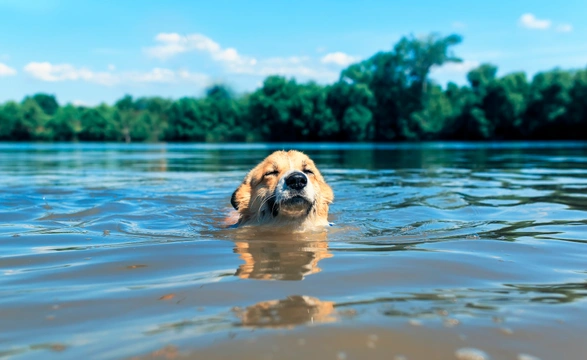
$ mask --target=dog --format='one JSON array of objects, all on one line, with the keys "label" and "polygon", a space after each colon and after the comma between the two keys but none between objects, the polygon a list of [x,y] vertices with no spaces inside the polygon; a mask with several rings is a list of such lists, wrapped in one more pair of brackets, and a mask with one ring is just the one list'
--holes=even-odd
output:
[{"label": "dog", "polygon": [[[310,275],[322,271],[318,265],[321,260],[333,257],[332,253],[328,251],[327,231],[308,233],[286,232],[278,233],[271,231],[265,233],[254,227],[256,234],[245,234],[252,240],[239,240],[235,241],[234,253],[238,254],[243,263],[236,270],[235,275],[242,279],[299,281]],[[301,235],[309,235],[305,239]]]},{"label": "dog", "polygon": [[242,183],[233,193],[231,199],[231,204],[238,212],[238,220],[235,227],[254,226],[270,226],[293,230],[303,230],[328,226],[328,216],[329,206],[333,201],[334,197],[332,189],[325,181],[315,164],[307,155],[295,150],[288,151],[276,151],[266,158],[246,175]]},{"label": "dog", "polygon": [[306,323],[324,323],[335,322],[338,317],[335,310],[335,303],[331,301],[322,301],[314,297],[294,295],[290,296],[285,299],[265,301],[255,304],[244,309],[238,308],[232,310],[241,321],[240,325],[248,327],[259,328],[283,328],[290,329]]}]

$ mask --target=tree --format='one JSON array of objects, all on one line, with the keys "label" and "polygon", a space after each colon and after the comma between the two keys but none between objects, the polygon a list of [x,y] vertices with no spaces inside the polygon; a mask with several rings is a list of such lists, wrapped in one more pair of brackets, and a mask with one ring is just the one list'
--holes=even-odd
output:
[{"label": "tree", "polygon": [[48,122],[46,126],[51,140],[62,141],[70,141],[78,139],[78,135],[81,130],[80,114],[80,110],[74,106],[70,105],[66,105],[65,107],[60,107],[54,115]]},{"label": "tree", "polygon": [[290,111],[292,100],[296,94],[298,85],[294,80],[289,80],[280,76],[270,76],[264,81],[263,86],[252,94],[249,99],[249,117],[252,128],[256,129],[260,138],[270,141],[296,141],[296,133],[293,127],[292,119]]},{"label": "tree", "polygon": [[454,55],[451,48],[461,42],[460,36],[454,35],[443,37],[436,34],[423,38],[409,37],[403,37],[394,47],[392,51],[378,53],[369,59],[357,64],[352,65],[341,73],[341,80],[354,84],[360,83],[367,84],[374,96],[376,104],[373,110],[373,116],[375,139],[380,141],[399,140],[413,140],[420,137],[419,122],[411,115],[416,112],[421,111],[425,105],[429,80],[428,77],[432,66],[441,66],[448,62],[457,62],[462,61]]},{"label": "tree", "polygon": [[131,131],[131,127],[137,115],[134,108],[133,99],[131,95],[125,95],[122,99],[118,100],[115,104],[115,120],[119,123],[119,127],[122,133],[122,135],[126,143],[131,143],[131,137],[130,135]]},{"label": "tree", "polygon": [[202,104],[204,116],[210,125],[210,130],[206,137],[206,141],[214,142],[225,141],[243,141],[245,138],[245,124],[240,121],[243,111],[239,102],[235,100],[232,90],[222,84],[217,84],[207,89],[205,98]]},{"label": "tree", "polygon": [[338,124],[339,134],[336,140],[341,141],[368,141],[372,140],[374,136],[373,132],[374,128],[372,110],[375,106],[375,99],[373,94],[367,85],[363,83],[352,83],[342,80],[327,88],[327,105],[332,109],[332,113]]},{"label": "tree", "polygon": [[59,109],[59,105],[54,95],[51,95],[40,93],[33,95],[32,99],[40,106],[44,113],[50,116],[54,115],[57,111]]},{"label": "tree", "polygon": [[488,139],[492,138],[503,139],[515,139],[521,137],[523,117],[526,110],[529,85],[524,73],[513,73],[497,79],[497,67],[491,64],[483,64],[468,73],[467,77],[474,93],[468,97],[468,102],[464,108],[461,120],[467,122],[467,127],[470,134],[474,139]]},{"label": "tree", "polygon": [[25,98],[20,108],[19,115],[14,122],[12,136],[18,140],[25,140],[46,139],[47,135],[44,126],[48,118],[48,117],[37,103],[31,98]]},{"label": "tree", "polygon": [[426,93],[428,78],[431,68],[435,66],[439,67],[447,63],[454,62],[462,62],[462,59],[458,58],[452,50],[452,47],[461,43],[462,39],[460,35],[453,34],[443,37],[436,33],[432,33],[427,36],[421,37],[404,37],[395,45],[394,50],[407,66],[410,80],[420,85],[422,94]]},{"label": "tree", "polygon": [[556,69],[551,71],[538,73],[534,77],[530,86],[528,103],[524,117],[524,131],[526,136],[537,139],[553,139],[569,137],[567,130],[562,126],[567,118],[567,110],[571,101],[570,94],[570,90],[573,84],[573,78],[571,73]]},{"label": "tree", "polygon": [[572,86],[569,90],[569,103],[565,121],[567,127],[566,132],[569,138],[578,139],[585,138],[587,133],[587,68],[574,73]]},{"label": "tree", "polygon": [[0,103],[0,140],[36,141],[41,140],[66,141],[193,141],[210,142],[243,141],[391,141],[437,140],[587,139],[587,69],[568,71],[556,69],[539,73],[529,81],[524,73],[518,72],[499,76],[496,65],[483,64],[467,73],[468,85],[460,86],[450,83],[444,87],[429,79],[431,69],[462,60],[452,51],[462,40],[460,36],[432,34],[418,37],[412,36],[403,37],[389,50],[379,52],[342,70],[337,81],[327,86],[311,82],[303,83],[280,76],[267,76],[261,87],[251,93],[237,94],[224,84],[216,84],[207,89],[201,98],[185,97],[175,100],[153,97],[134,98],[128,94],[111,106],[104,104],[94,107],[60,106],[53,95],[38,93],[19,102]]},{"label": "tree", "polygon": [[205,141],[209,124],[205,123],[201,101],[190,98],[183,98],[173,103],[166,113],[169,124],[164,138],[169,141]]},{"label": "tree", "polygon": [[16,123],[19,122],[22,116],[20,106],[15,102],[8,102],[1,106],[0,107],[0,140],[19,140],[15,132],[16,127]]},{"label": "tree", "polygon": [[95,108],[87,108],[83,109],[80,118],[82,130],[79,134],[79,139],[86,141],[118,141],[120,138],[120,132],[115,120],[114,122],[113,110],[105,104],[102,104]]}]

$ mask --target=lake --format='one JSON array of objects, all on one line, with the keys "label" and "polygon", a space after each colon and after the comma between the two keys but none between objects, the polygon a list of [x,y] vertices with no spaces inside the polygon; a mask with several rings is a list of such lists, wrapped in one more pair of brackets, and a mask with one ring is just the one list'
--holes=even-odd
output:
[{"label": "lake", "polygon": [[[585,359],[587,322],[587,143],[452,143],[357,145],[335,144],[231,144],[223,145],[175,144],[5,144],[0,144],[0,355],[16,359],[89,358],[187,359],[191,358],[292,359],[315,358],[344,360],[357,359]],[[275,149],[301,149],[315,160],[336,195],[329,217],[334,224],[326,236],[300,235],[285,237],[223,228],[222,224],[231,209],[229,198],[248,170]]]}]

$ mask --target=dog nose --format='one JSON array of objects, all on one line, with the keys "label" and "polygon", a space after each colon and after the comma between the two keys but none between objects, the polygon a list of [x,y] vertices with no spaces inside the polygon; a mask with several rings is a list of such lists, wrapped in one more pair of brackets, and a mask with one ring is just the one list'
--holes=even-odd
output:
[{"label": "dog nose", "polygon": [[304,174],[299,172],[295,172],[286,178],[285,182],[287,186],[291,188],[296,190],[300,190],[304,188],[307,184],[307,178]]}]

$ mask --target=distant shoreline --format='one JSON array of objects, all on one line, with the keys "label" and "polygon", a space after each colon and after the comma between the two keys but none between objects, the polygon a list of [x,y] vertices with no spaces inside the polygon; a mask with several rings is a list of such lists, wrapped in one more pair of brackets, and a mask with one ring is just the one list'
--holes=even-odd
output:
[{"label": "distant shoreline", "polygon": [[202,142],[206,143],[255,142],[378,142],[434,141],[587,140],[587,67],[581,70],[553,70],[537,73],[530,81],[522,71],[498,77],[496,65],[482,64],[466,74],[470,85],[462,86],[450,83],[444,88],[428,79],[432,67],[463,61],[453,54],[452,48],[462,42],[459,35],[440,36],[432,34],[427,37],[404,37],[390,51],[378,53],[343,70],[337,82],[329,85],[320,85],[312,82],[302,83],[280,76],[268,76],[260,88],[249,94],[237,96],[225,85],[210,86],[203,98],[185,97],[175,100],[158,97],[137,98],[127,95],[112,105],[103,104],[93,107],[67,105],[61,106],[53,95],[39,93],[26,98],[21,102],[7,102],[0,105],[0,141],[96,141],[136,143],[141,142]]}]

